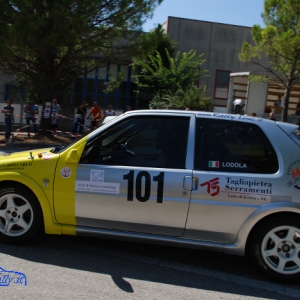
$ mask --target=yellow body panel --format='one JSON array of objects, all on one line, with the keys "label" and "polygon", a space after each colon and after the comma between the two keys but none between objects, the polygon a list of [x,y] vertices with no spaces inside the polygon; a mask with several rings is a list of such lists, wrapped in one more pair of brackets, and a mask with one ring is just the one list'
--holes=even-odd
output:
[{"label": "yellow body panel", "polygon": [[[73,163],[67,163],[66,160],[71,150],[76,149],[78,158],[80,157],[84,148],[85,144],[85,139],[81,140],[71,148],[61,154],[61,156],[57,164],[55,175],[54,195],[55,201],[55,210],[56,218],[59,223],[66,224],[76,224],[75,213],[75,184],[78,161]],[[67,177],[62,177],[62,170],[67,169],[70,171],[70,175]]]},{"label": "yellow body panel", "polygon": [[0,172],[0,182],[4,181],[7,182],[7,181],[20,183],[29,188],[36,196],[40,203],[43,214],[45,230],[45,233],[52,234],[61,234],[61,225],[55,222],[55,220],[52,207],[53,207],[52,201],[47,196],[45,192],[39,184],[34,179],[27,176],[27,175],[15,172]]},{"label": "yellow body panel", "polygon": [[[13,153],[8,155],[0,156],[0,182],[14,182],[22,184],[31,190],[36,196],[41,206],[44,220],[45,233],[50,234],[63,234],[75,235],[75,230],[76,226],[64,226],[66,227],[63,231],[60,223],[67,224],[71,223],[76,224],[75,219],[75,184],[77,163],[73,162],[68,164],[65,162],[69,152],[73,149],[77,149],[78,157],[79,158],[83,150],[85,143],[85,138],[60,154],[50,153],[51,148],[24,151]],[[61,169],[65,167],[70,167],[72,175],[68,178],[63,178],[60,173]],[[54,197],[57,197],[55,202],[57,207],[54,206]],[[59,220],[54,212],[58,212]]]}]

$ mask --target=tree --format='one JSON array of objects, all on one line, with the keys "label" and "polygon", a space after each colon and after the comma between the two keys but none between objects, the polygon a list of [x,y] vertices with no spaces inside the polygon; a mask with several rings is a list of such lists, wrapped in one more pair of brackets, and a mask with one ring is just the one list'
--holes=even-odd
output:
[{"label": "tree", "polygon": [[182,108],[188,108],[192,110],[209,111],[211,111],[212,105],[210,98],[206,96],[206,86],[201,86],[199,87],[191,85],[190,88],[185,91],[182,95],[180,99],[180,103]]},{"label": "tree", "polygon": [[162,55],[157,51],[152,55],[148,55],[148,57],[141,60],[137,59],[133,59],[133,66],[135,70],[138,64],[138,71],[136,75],[137,83],[139,90],[148,95],[150,107],[153,108],[163,108],[173,106],[182,107],[184,96],[186,93],[192,89],[197,89],[197,95],[203,96],[202,89],[194,86],[199,81],[201,76],[205,70],[201,70],[201,67],[205,60],[202,58],[203,54],[199,55],[196,55],[196,51],[192,50],[189,52],[181,54],[178,52],[172,57],[166,48],[165,53],[168,62],[164,61]]},{"label": "tree", "polygon": [[[133,58],[133,66],[135,73],[141,75],[141,74],[146,75],[148,71],[144,67],[145,65],[152,66],[151,57],[156,55],[157,51],[161,55],[162,65],[167,68],[169,68],[170,64],[167,54],[168,53],[172,58],[176,51],[177,45],[175,41],[171,40],[169,36],[165,32],[160,23],[156,28],[146,35],[141,36],[142,43],[148,46],[144,48],[148,50]],[[154,96],[149,87],[149,89],[145,87],[147,84],[148,79],[143,76],[137,77],[138,91],[139,102],[138,104],[139,108],[149,108],[149,103]]]},{"label": "tree", "polygon": [[59,97],[70,90],[72,82],[81,75],[92,71],[99,67],[112,63],[123,62],[143,50],[139,37],[142,33],[141,26],[147,18],[151,16],[156,5],[160,4],[163,0],[30,0],[0,0],[0,61],[0,71],[14,75],[17,83],[25,83],[31,92],[39,95],[43,102],[48,101],[55,97]]},{"label": "tree", "polygon": [[[251,45],[246,42],[243,44],[241,53],[239,55],[240,61],[251,61],[260,66],[281,82],[285,88],[284,105],[282,115],[282,120],[286,123],[288,114],[289,100],[292,87],[299,81],[300,77],[300,0],[265,0],[264,5],[264,11],[262,15],[266,27],[262,28],[258,25],[254,25],[252,29],[252,36],[255,44]],[[269,65],[263,65],[259,60],[264,55],[269,56]]]},{"label": "tree", "polygon": [[162,96],[156,95],[151,101],[149,105],[151,109],[164,109],[179,108],[181,109],[188,108],[191,110],[210,111],[212,104],[209,97],[205,96],[206,88],[204,87],[198,87],[192,84],[189,88],[184,91],[179,89],[175,94],[170,95],[166,94]]}]

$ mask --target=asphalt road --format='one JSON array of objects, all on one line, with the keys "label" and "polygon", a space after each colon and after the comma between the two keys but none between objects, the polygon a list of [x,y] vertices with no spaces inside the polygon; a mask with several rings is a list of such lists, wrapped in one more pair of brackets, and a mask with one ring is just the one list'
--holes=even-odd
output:
[{"label": "asphalt road", "polygon": [[[227,255],[221,253],[140,243],[102,239],[65,236],[56,236],[44,235],[36,242],[19,246],[0,244],[0,267],[6,270],[11,270],[24,273],[27,280],[27,285],[13,282],[8,286],[1,286],[5,279],[5,274],[0,269],[0,299],[148,299],[271,299],[300,299],[300,283],[289,285],[272,282],[261,275],[246,258]],[[5,153],[23,149],[5,149]]]},{"label": "asphalt road", "polygon": [[212,252],[120,241],[101,239],[64,236],[44,236],[36,242],[27,245],[17,246],[0,244],[0,266],[6,270],[12,270],[24,273],[27,279],[27,285],[21,284],[11,284],[6,287],[0,287],[0,299],[129,299],[297,299],[299,295],[300,284],[284,285],[268,281],[257,273],[246,259]]}]

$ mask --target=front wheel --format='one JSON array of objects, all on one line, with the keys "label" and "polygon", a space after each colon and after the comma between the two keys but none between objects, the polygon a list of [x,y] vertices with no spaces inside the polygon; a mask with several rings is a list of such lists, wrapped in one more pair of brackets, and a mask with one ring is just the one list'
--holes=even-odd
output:
[{"label": "front wheel", "polygon": [[256,230],[253,235],[250,246],[251,255],[255,265],[265,273],[277,280],[285,281],[289,282],[294,281],[300,278],[300,218],[292,216],[293,217],[283,217],[275,218],[263,224],[258,228]]},{"label": "front wheel", "polygon": [[43,226],[41,209],[37,199],[33,193],[20,185],[12,185],[4,188],[0,188],[0,241],[17,244],[27,242],[36,237],[40,232]]}]

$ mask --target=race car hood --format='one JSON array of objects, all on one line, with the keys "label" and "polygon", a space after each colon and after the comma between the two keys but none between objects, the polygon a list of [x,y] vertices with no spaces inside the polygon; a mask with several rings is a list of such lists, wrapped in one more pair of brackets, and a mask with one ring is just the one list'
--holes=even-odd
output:
[{"label": "race car hood", "polygon": [[50,155],[52,155],[52,152],[49,152],[54,148],[52,147],[50,148],[36,149],[32,149],[23,151],[0,155],[0,161],[11,160],[24,158],[24,160],[30,158],[28,157],[44,158]]}]

